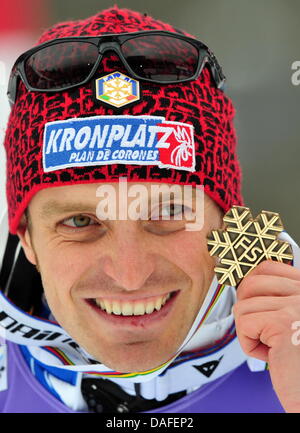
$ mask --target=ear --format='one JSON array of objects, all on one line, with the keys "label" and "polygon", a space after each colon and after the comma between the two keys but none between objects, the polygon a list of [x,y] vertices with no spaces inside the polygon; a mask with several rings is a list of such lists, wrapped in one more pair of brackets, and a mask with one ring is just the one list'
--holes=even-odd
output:
[{"label": "ear", "polygon": [[17,234],[19,238],[26,257],[27,258],[29,262],[36,266],[37,262],[35,254],[32,243],[32,236],[30,233],[27,219],[25,215],[23,215],[19,227],[17,231]]}]

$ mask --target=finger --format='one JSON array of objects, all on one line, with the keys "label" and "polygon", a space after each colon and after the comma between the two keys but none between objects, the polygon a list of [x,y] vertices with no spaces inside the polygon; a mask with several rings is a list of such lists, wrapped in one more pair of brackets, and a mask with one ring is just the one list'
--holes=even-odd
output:
[{"label": "finger", "polygon": [[291,321],[287,314],[282,315],[282,311],[265,311],[241,315],[235,318],[236,328],[237,335],[242,348],[245,353],[250,356],[267,361],[269,349],[279,345],[278,340],[289,338],[291,326]]},{"label": "finger", "polygon": [[237,299],[240,300],[252,297],[261,296],[291,296],[300,294],[300,278],[297,280],[285,277],[273,275],[263,275],[255,274],[251,273],[244,278],[239,285],[237,289]]},{"label": "finger", "polygon": [[253,269],[251,271],[248,275],[268,275],[281,276],[297,280],[300,280],[300,269],[294,267],[289,264],[279,262],[272,260],[265,260],[260,263]]},{"label": "finger", "polygon": [[275,311],[285,309],[295,316],[295,317],[300,318],[300,294],[297,296],[287,296],[283,297],[271,296],[258,296],[245,299],[237,301],[233,306],[233,313],[236,318],[241,315],[259,312]]}]

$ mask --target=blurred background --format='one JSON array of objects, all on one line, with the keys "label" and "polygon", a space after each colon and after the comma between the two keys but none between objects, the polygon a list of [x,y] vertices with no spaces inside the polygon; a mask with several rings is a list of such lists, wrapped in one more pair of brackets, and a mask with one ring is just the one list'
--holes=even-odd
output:
[{"label": "blurred background", "polygon": [[0,218],[5,205],[5,159],[2,142],[9,109],[5,94],[9,71],[15,58],[25,50],[30,48],[44,29],[61,20],[85,18],[100,10],[116,5],[144,12],[154,17],[170,23],[189,32],[208,45],[215,53],[227,77],[227,94],[232,98],[237,110],[236,125],[239,141],[238,155],[243,169],[243,192],[246,205],[252,209],[254,214],[263,209],[280,213],[286,230],[300,244],[300,226],[298,222],[300,210],[299,196],[300,178],[300,148],[299,144],[300,126],[300,85],[296,86],[292,84],[292,63],[300,60],[299,40],[300,36],[300,2],[296,0],[153,0],[148,2],[139,0],[121,0],[113,2],[105,0],[1,0],[0,5],[0,186]]}]

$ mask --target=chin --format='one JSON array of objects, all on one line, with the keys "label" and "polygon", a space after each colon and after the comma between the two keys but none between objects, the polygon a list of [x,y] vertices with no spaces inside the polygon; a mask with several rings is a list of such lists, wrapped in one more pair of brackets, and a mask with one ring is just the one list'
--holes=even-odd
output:
[{"label": "chin", "polygon": [[133,354],[129,355],[124,352],[120,359],[120,354],[113,357],[96,356],[96,354],[94,355],[94,359],[101,360],[100,362],[109,368],[115,371],[123,373],[130,373],[147,371],[158,367],[171,358],[167,356],[161,357],[158,359],[148,358],[147,353]]}]

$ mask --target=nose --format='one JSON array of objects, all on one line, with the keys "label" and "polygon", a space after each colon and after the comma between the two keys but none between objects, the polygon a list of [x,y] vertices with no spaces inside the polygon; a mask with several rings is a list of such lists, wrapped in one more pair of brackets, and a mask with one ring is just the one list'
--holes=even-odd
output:
[{"label": "nose", "polygon": [[126,291],[136,291],[142,289],[153,272],[155,268],[155,254],[151,250],[141,229],[138,229],[137,222],[122,221],[118,221],[116,229],[112,235],[110,242],[109,254],[106,255],[103,261],[103,270],[107,276],[111,278],[118,287]]}]

